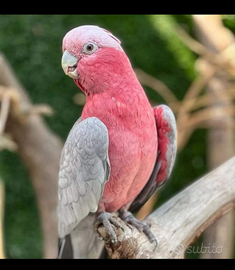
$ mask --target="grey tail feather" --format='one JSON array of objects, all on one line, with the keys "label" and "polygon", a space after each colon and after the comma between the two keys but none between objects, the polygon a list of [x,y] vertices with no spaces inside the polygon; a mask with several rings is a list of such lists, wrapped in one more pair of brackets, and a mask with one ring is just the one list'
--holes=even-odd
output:
[{"label": "grey tail feather", "polygon": [[99,258],[101,253],[104,246],[103,241],[98,238],[93,226],[95,219],[95,214],[90,213],[87,217],[83,219],[73,231],[63,239],[59,239],[59,244],[58,259],[83,258]]},{"label": "grey tail feather", "polygon": [[59,239],[59,244],[58,259],[68,259],[73,258],[73,250],[72,246],[71,239],[70,235],[67,235],[65,238],[61,239]]}]

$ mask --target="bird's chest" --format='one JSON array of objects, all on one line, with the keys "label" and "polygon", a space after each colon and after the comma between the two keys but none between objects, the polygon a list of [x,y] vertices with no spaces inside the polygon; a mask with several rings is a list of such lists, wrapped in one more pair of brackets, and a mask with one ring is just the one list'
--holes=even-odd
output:
[{"label": "bird's chest", "polygon": [[107,127],[109,134],[109,153],[111,157],[121,158],[123,159],[129,156],[129,160],[132,156],[137,157],[143,153],[146,154],[156,150],[156,140],[157,136],[154,115],[151,106],[147,103],[142,102],[138,96],[131,95],[127,100],[122,99],[122,97],[117,98],[115,97],[110,97],[107,99],[96,99],[94,98],[86,103],[82,115],[83,119],[94,116],[100,119]]}]

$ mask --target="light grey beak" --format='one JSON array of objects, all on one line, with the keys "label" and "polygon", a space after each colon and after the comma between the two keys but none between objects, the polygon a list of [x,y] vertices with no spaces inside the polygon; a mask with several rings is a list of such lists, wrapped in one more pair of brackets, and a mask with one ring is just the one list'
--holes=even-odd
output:
[{"label": "light grey beak", "polygon": [[62,67],[65,73],[65,74],[74,79],[78,79],[77,66],[78,60],[80,60],[76,57],[72,55],[66,50],[65,50],[62,57],[61,62]]}]

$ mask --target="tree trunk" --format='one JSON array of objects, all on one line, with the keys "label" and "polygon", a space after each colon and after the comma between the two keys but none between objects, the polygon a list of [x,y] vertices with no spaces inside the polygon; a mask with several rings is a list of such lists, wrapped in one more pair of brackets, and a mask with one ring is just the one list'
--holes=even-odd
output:
[{"label": "tree trunk", "polygon": [[58,250],[57,221],[57,216],[56,212],[57,206],[57,189],[59,166],[60,157],[63,145],[58,136],[49,130],[41,116],[31,113],[33,107],[26,93],[25,89],[21,86],[4,56],[0,53],[0,85],[11,88],[15,91],[16,97],[14,103],[12,100],[12,105],[5,131],[11,134],[18,147],[18,152],[29,171],[30,177],[35,190],[42,223],[44,246],[44,258],[56,258]]}]

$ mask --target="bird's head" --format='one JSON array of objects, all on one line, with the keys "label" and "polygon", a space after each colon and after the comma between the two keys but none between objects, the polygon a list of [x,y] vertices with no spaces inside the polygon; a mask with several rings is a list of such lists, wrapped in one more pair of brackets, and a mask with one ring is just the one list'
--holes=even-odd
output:
[{"label": "bird's head", "polygon": [[63,40],[62,51],[63,49],[63,54],[61,62],[65,74],[73,78],[75,82],[85,93],[89,92],[98,93],[107,89],[115,78],[120,77],[125,70],[125,66],[130,64],[120,44],[120,40],[107,30],[97,26],[85,25],[73,29],[66,34]]}]

